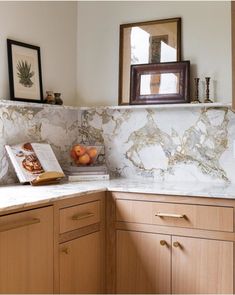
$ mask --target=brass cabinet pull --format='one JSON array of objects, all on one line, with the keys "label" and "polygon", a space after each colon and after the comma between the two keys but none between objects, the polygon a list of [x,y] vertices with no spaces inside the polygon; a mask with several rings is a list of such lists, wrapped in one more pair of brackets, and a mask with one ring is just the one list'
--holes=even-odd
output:
[{"label": "brass cabinet pull", "polygon": [[160,245],[162,246],[167,245],[167,242],[164,240],[160,240]]},{"label": "brass cabinet pull", "polygon": [[25,220],[12,222],[13,223],[2,225],[0,225],[0,232],[3,232],[19,228],[35,224],[40,223],[40,219],[36,218],[32,218],[32,219]]},{"label": "brass cabinet pull", "polygon": [[69,254],[69,249],[67,248],[63,248],[62,251],[62,253]]},{"label": "brass cabinet pull", "polygon": [[165,213],[157,212],[159,213],[155,214],[155,216],[162,217],[179,218],[186,218],[186,215],[182,214],[177,214]]},{"label": "brass cabinet pull", "polygon": [[93,213],[87,212],[85,213],[79,213],[72,216],[72,220],[79,220],[88,218],[93,217],[96,215]]},{"label": "brass cabinet pull", "polygon": [[173,246],[176,247],[181,247],[180,243],[176,241],[177,242],[173,242]]}]

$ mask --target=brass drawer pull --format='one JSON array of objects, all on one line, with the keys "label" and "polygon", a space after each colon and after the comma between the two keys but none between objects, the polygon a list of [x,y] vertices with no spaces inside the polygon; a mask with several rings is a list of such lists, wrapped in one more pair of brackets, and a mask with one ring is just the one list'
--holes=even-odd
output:
[{"label": "brass drawer pull", "polygon": [[86,213],[88,212],[84,213],[79,213],[72,216],[72,220],[80,220],[92,217],[96,216],[95,215],[94,213],[88,213],[90,212]]},{"label": "brass drawer pull", "polygon": [[159,212],[154,216],[163,217],[178,218],[186,218],[186,215],[182,214],[177,214],[165,213],[161,213]]},{"label": "brass drawer pull", "polygon": [[63,248],[62,251],[62,253],[67,254],[69,254],[69,249],[67,248]]},{"label": "brass drawer pull", "polygon": [[180,243],[176,241],[177,242],[173,242],[173,246],[176,247],[181,247]]},{"label": "brass drawer pull", "polygon": [[0,232],[3,232],[19,228],[35,224],[40,223],[40,219],[36,218],[33,218],[33,219],[18,221],[10,223],[11,224],[0,225]]},{"label": "brass drawer pull", "polygon": [[160,244],[161,246],[165,246],[166,245],[167,247],[167,242],[164,240],[160,240]]}]

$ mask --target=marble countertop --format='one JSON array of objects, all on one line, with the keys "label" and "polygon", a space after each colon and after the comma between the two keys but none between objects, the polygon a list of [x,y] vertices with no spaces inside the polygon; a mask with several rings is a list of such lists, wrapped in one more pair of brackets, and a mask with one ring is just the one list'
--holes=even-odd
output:
[{"label": "marble countertop", "polygon": [[107,181],[74,182],[67,183],[63,183],[55,185],[36,186],[24,185],[19,184],[0,187],[0,212],[11,210],[22,209],[29,206],[47,204],[59,199],[75,196],[80,196],[86,194],[104,191],[112,191],[125,192],[138,193],[159,194],[181,196],[190,196],[216,198],[235,199],[235,184],[196,183],[184,182],[158,182],[151,180],[129,179],[120,178]]}]

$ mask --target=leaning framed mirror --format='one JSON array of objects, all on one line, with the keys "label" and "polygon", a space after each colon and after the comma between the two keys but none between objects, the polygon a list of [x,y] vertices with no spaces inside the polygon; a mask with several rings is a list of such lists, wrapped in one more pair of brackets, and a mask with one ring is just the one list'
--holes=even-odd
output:
[{"label": "leaning framed mirror", "polygon": [[130,73],[131,65],[140,64],[148,64],[164,62],[172,62],[181,60],[181,18],[170,18],[172,19],[167,19],[144,22],[133,23],[120,25],[120,37],[119,60],[119,105],[128,105],[130,102]]}]

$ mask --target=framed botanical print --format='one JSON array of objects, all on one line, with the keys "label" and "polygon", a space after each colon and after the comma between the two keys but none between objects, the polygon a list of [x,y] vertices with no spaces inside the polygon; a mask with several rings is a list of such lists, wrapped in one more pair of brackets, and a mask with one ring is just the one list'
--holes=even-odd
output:
[{"label": "framed botanical print", "polygon": [[42,78],[41,69],[40,47],[16,41],[7,39],[8,61],[9,75],[10,95],[10,99],[13,100],[33,102],[43,102]]},{"label": "framed botanical print", "polygon": [[120,26],[120,37],[119,60],[119,105],[126,105],[130,103],[130,70],[132,65],[143,64],[148,64],[166,62],[173,62],[180,61],[181,57],[181,18],[169,18],[171,19],[166,19],[136,23],[124,24]]}]

